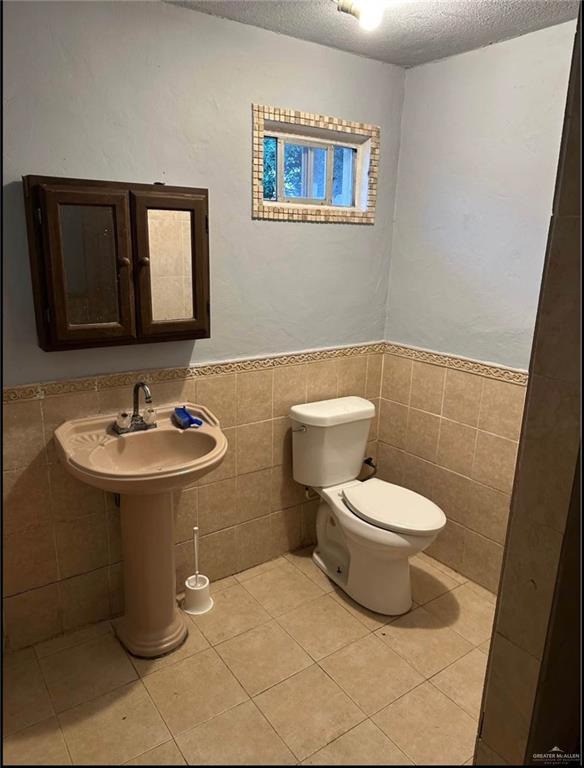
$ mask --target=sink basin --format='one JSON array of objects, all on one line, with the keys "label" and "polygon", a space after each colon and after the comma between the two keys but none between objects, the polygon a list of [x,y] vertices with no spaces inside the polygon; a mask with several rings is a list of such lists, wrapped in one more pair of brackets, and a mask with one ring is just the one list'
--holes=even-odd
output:
[{"label": "sink basin", "polygon": [[130,653],[140,657],[152,658],[167,654],[185,641],[188,633],[187,625],[176,604],[175,549],[173,491],[191,486],[202,476],[218,466],[227,452],[227,441],[215,416],[203,406],[186,402],[188,410],[203,420],[203,426],[181,430],[170,420],[175,406],[157,407],[157,428],[118,435],[111,429],[116,415],[95,416],[67,421],[55,429],[55,439],[60,460],[71,474],[82,482],[120,495],[124,585],[125,613],[115,626],[117,636]]},{"label": "sink basin", "polygon": [[227,441],[219,426],[217,419],[203,406],[187,403],[187,408],[205,421],[201,427],[181,430],[170,421],[174,406],[168,406],[157,409],[157,427],[149,430],[118,435],[110,429],[116,415],[99,416],[72,420],[64,423],[54,432],[61,461],[77,479],[107,491],[123,494],[140,494],[157,493],[187,487],[221,462],[227,449]]}]

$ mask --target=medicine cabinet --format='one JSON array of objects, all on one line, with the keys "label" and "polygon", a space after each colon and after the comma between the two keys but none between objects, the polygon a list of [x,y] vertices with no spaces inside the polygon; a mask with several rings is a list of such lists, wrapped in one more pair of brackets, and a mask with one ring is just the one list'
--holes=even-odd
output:
[{"label": "medicine cabinet", "polygon": [[208,191],[203,189],[38,176],[23,176],[33,293],[39,346],[46,351],[191,339],[209,338],[210,333],[208,222]]}]

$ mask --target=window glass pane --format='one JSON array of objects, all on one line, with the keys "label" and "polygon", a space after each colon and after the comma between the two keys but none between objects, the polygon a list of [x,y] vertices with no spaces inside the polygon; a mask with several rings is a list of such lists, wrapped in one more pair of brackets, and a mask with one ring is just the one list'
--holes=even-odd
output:
[{"label": "window glass pane", "polygon": [[263,198],[269,200],[277,200],[277,139],[273,137],[264,137],[264,158],[263,181]]},{"label": "window glass pane", "polygon": [[312,168],[313,172],[312,177],[312,198],[316,200],[324,200],[326,197],[326,178],[327,174],[326,167],[327,150],[323,148],[311,148],[312,160]]},{"label": "window glass pane", "polygon": [[309,197],[308,190],[308,176],[309,148],[303,145],[285,143],[284,162],[284,193],[286,197],[300,197],[305,198]]},{"label": "window glass pane", "polygon": [[354,157],[357,150],[346,147],[334,146],[334,152],[333,175],[333,186],[332,201],[333,205],[344,206],[352,206],[354,203]]}]

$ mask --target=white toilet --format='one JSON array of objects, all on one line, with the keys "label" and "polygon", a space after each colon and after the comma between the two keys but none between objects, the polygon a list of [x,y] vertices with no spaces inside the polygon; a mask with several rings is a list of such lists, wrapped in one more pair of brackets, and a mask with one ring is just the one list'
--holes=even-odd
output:
[{"label": "white toilet", "polygon": [[329,577],[357,602],[370,610],[387,615],[398,615],[409,611],[412,602],[408,558],[428,547],[446,524],[446,517],[440,508],[420,494],[376,478],[360,481],[356,479],[362,468],[371,419],[376,415],[374,405],[361,397],[345,397],[293,406],[290,410],[293,438],[293,475],[296,482],[314,488],[322,498],[317,514],[317,545],[312,559]]}]

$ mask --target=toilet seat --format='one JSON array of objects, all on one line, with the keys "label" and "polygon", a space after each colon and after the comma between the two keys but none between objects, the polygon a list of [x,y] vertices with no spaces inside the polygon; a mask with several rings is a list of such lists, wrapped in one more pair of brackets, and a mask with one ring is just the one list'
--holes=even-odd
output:
[{"label": "toilet seat", "polygon": [[342,498],[349,510],[364,521],[379,528],[398,533],[418,535],[429,535],[440,531],[446,523],[446,517],[440,508],[428,499],[413,491],[375,478],[350,485],[342,490]]}]

